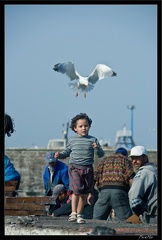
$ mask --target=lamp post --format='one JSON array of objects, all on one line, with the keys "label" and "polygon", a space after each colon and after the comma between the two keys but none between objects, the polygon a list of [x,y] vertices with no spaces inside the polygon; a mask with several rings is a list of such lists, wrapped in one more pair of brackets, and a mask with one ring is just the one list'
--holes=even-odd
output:
[{"label": "lamp post", "polygon": [[[63,133],[64,139],[66,140],[66,144],[67,146],[68,136],[69,126],[69,122],[67,122],[66,129],[67,130],[62,131]],[[64,124],[61,125],[64,127]]]},{"label": "lamp post", "polygon": [[131,110],[131,118],[130,123],[131,135],[132,139],[131,140],[131,149],[133,146],[133,109],[136,107],[133,105],[128,105],[127,108]]}]

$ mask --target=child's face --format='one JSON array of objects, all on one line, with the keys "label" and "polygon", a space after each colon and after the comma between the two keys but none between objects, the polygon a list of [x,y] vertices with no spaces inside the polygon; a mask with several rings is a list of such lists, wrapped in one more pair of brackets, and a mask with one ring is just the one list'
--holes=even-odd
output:
[{"label": "child's face", "polygon": [[88,121],[85,119],[80,119],[76,121],[76,127],[75,125],[74,130],[79,134],[77,135],[83,136],[87,136],[90,128]]}]

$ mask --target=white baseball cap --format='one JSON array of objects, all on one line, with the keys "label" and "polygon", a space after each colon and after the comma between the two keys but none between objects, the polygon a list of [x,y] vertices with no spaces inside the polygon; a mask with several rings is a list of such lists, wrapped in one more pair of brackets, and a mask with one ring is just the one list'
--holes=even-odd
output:
[{"label": "white baseball cap", "polygon": [[127,157],[136,156],[140,156],[144,154],[145,155],[147,155],[147,150],[142,146],[136,146],[132,148],[130,152],[130,155]]}]

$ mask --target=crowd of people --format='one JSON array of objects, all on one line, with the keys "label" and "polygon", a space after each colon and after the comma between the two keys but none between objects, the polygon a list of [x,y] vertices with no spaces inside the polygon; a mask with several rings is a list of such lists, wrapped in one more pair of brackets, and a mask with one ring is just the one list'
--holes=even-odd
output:
[{"label": "crowd of people", "polygon": [[[157,165],[149,161],[147,150],[142,146],[134,146],[130,151],[130,155],[124,147],[117,148],[113,155],[106,156],[97,138],[88,134],[91,127],[92,121],[86,113],[81,113],[72,118],[70,127],[75,134],[69,138],[65,149],[60,152],[48,151],[46,155],[46,166],[42,175],[44,187],[44,196],[51,196],[52,200],[48,213],[50,217],[58,217],[67,215],[70,222],[76,222],[80,224],[86,223],[86,219],[96,219],[112,221],[112,212],[113,210],[115,220],[130,223],[138,223],[157,224]],[[19,189],[21,174],[17,171],[7,155],[4,155],[4,181],[17,180],[17,184],[16,189]],[[4,135],[10,136],[15,131],[13,120],[8,114],[5,114],[4,125]],[[94,169],[94,158],[95,154],[101,159],[98,165]],[[60,160],[64,159],[69,157],[69,165]]]}]

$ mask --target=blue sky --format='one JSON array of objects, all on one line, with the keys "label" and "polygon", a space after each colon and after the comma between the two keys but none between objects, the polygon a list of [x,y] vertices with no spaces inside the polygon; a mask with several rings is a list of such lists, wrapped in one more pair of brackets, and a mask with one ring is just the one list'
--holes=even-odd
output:
[{"label": "blue sky", "polygon": [[[63,137],[64,124],[71,120],[77,113],[86,112],[93,122],[89,133],[99,139],[108,141],[110,146],[115,146],[116,132],[125,126],[130,131],[131,112],[126,106],[134,104],[133,117],[133,137],[136,145],[142,145],[149,149],[157,149],[157,5],[150,4],[138,5],[67,5],[19,5],[5,4],[5,112],[13,117],[16,131],[10,138],[6,137],[5,142],[6,147],[29,147],[37,146],[41,148],[47,147],[49,139],[59,139]],[[54,64],[66,61],[72,61],[80,74],[87,77],[99,62],[107,65],[117,72],[117,77],[104,79],[97,83],[92,91],[88,93],[86,99],[81,93],[76,99],[74,91],[68,87],[68,78],[64,75],[53,71]],[[75,133],[69,129],[69,137]]]}]

